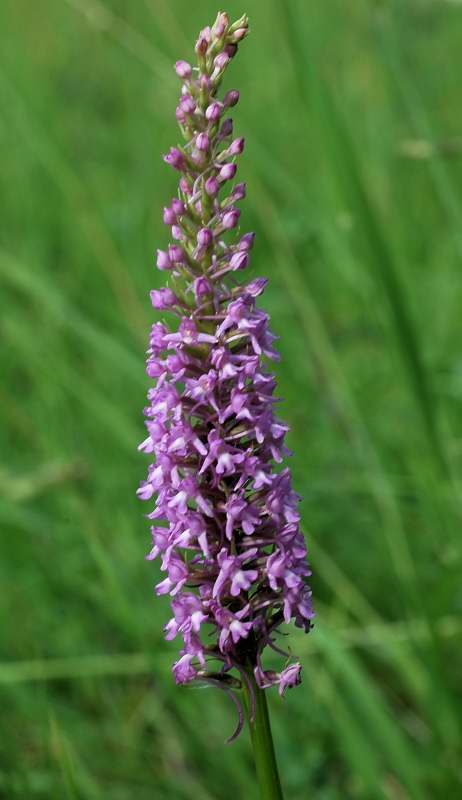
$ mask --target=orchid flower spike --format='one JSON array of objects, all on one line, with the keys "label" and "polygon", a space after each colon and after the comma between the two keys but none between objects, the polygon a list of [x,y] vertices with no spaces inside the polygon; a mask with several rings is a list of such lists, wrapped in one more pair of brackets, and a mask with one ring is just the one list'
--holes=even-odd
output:
[{"label": "orchid flower spike", "polygon": [[[164,577],[156,587],[157,595],[170,594],[173,616],[164,627],[167,640],[179,636],[183,643],[172,673],[179,684],[197,680],[219,686],[233,696],[241,717],[235,736],[242,727],[243,714],[237,686],[265,688],[277,684],[281,693],[300,682],[300,664],[277,646],[275,638],[281,625],[292,621],[307,632],[312,626],[311,592],[306,581],[310,574],[304,539],[299,527],[298,496],[292,489],[290,470],[280,464],[288,453],[283,440],[289,427],[274,415],[276,380],[268,364],[278,358],[267,314],[255,304],[267,284],[265,278],[237,281],[248,265],[255,234],[239,231],[240,209],[234,204],[245,196],[245,183],[232,184],[245,139],[231,137],[233,126],[226,113],[239,101],[239,91],[230,89],[220,101],[219,89],[224,75],[249,29],[246,15],[232,25],[222,11],[213,26],[202,29],[195,48],[197,67],[181,59],[173,67],[182,82],[177,116],[185,143],[171,148],[164,160],[180,173],[178,195],[164,211],[164,222],[172,228],[173,243],[157,252],[157,265],[167,278],[169,286],[151,293],[153,308],[165,310],[177,324],[157,321],[152,326],[147,354],[147,375],[154,379],[145,410],[147,436],[138,449],[150,455],[148,474],[137,492],[141,499],[155,503],[148,516],[152,521],[152,548],[147,558],[159,558]],[[267,645],[287,657],[281,672],[265,670],[262,659]]]}]

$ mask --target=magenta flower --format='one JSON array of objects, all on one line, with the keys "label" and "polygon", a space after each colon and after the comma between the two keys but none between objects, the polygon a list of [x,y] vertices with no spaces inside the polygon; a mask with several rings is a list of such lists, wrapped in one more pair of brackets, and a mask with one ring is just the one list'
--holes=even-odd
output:
[{"label": "magenta flower", "polygon": [[[262,654],[267,645],[284,655],[274,642],[279,626],[291,621],[308,632],[313,615],[305,543],[299,528],[298,496],[292,489],[289,468],[277,466],[288,453],[283,441],[288,428],[274,413],[276,381],[268,363],[278,358],[266,313],[255,305],[267,282],[263,277],[239,283],[240,274],[248,265],[255,234],[239,232],[240,209],[234,204],[245,196],[245,183],[230,184],[237,171],[236,157],[244,150],[244,138],[232,138],[233,124],[225,115],[239,100],[238,90],[229,90],[221,101],[217,95],[222,78],[249,26],[245,16],[231,26],[226,14],[220,13],[213,27],[202,30],[196,45],[198,68],[180,59],[174,69],[183,82],[177,113],[185,145],[173,147],[164,158],[180,175],[178,195],[164,211],[164,222],[172,228],[173,243],[157,253],[157,268],[168,271],[169,286],[150,292],[153,308],[168,311],[168,320],[152,324],[147,357],[147,374],[155,380],[145,409],[147,436],[139,448],[152,456],[147,477],[137,492],[142,500],[156,500],[151,514],[153,546],[147,558],[160,558],[165,577],[156,587],[157,594],[170,594],[173,616],[165,627],[166,638],[182,637],[180,656],[172,668],[177,683],[200,679],[229,691],[242,685],[252,694],[252,685],[264,688],[278,683],[280,693],[300,682],[300,663],[286,664],[280,673],[263,669]],[[243,726],[240,702],[233,696],[241,714],[237,732]],[[220,669],[209,667],[212,661],[220,661]],[[229,674],[235,668],[239,681]]]}]

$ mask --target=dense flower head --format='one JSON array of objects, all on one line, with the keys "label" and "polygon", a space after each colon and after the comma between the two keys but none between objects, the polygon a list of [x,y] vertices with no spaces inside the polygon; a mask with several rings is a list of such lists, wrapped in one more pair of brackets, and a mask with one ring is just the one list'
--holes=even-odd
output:
[{"label": "dense flower head", "polygon": [[[157,251],[156,266],[167,273],[169,287],[151,291],[152,306],[168,313],[169,320],[152,324],[147,361],[147,375],[155,379],[145,410],[147,436],[139,447],[153,459],[138,492],[140,499],[156,501],[150,514],[153,544],[148,559],[159,558],[164,577],[156,587],[157,595],[170,594],[173,616],[164,628],[167,640],[180,635],[184,644],[172,670],[178,683],[202,679],[230,691],[232,668],[249,687],[249,670],[261,688],[277,684],[281,693],[300,682],[300,663],[289,663],[280,673],[262,668],[262,650],[268,645],[283,655],[273,638],[280,624],[291,622],[309,631],[313,615],[305,543],[299,528],[298,497],[292,489],[289,469],[280,463],[289,452],[283,442],[288,428],[274,413],[276,380],[268,365],[278,358],[266,313],[255,303],[267,284],[265,278],[239,281],[240,273],[248,266],[255,233],[239,231],[240,208],[235,204],[246,196],[245,183],[233,183],[245,139],[233,136],[233,121],[225,115],[239,101],[239,91],[230,89],[220,101],[218,92],[224,73],[249,29],[246,15],[231,25],[227,14],[220,12],[213,26],[201,30],[196,45],[197,67],[179,59],[174,68],[182,83],[176,116],[186,144],[172,147],[163,159],[180,173],[178,194],[164,210],[163,220],[172,230],[172,244]],[[219,672],[208,669],[215,658],[222,664]]]}]

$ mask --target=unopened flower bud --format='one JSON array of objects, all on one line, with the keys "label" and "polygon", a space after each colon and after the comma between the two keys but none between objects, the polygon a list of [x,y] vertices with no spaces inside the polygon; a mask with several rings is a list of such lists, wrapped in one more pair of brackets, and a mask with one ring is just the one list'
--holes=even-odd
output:
[{"label": "unopened flower bud", "polygon": [[242,252],[237,252],[232,255],[230,262],[230,266],[232,270],[239,270],[244,268],[247,266],[249,259],[248,253],[244,251]]},{"label": "unopened flower bud", "polygon": [[247,34],[248,33],[248,29],[244,28],[239,28],[231,34],[229,38],[231,42],[236,43],[240,42]]},{"label": "unopened flower bud", "polygon": [[219,191],[220,185],[216,177],[211,176],[207,179],[206,179],[204,187],[206,192],[209,196],[214,196]]},{"label": "unopened flower bud", "polygon": [[177,198],[173,198],[171,205],[171,207],[173,211],[176,215],[181,215],[185,213],[186,209],[184,204],[181,200]]},{"label": "unopened flower bud", "polygon": [[179,149],[171,146],[169,153],[164,156],[164,161],[175,169],[180,170],[184,169],[185,163],[183,155]]},{"label": "unopened flower bud", "polygon": [[184,253],[182,247],[173,243],[172,245],[169,245],[168,251],[169,259],[174,263],[178,263],[184,260]]},{"label": "unopened flower bud", "polygon": [[219,175],[222,180],[227,180],[233,178],[237,170],[237,165],[234,163],[225,163],[220,170]]},{"label": "unopened flower bud", "polygon": [[223,139],[231,135],[233,131],[233,120],[230,118],[226,118],[220,128],[219,133],[220,138]]},{"label": "unopened flower bud", "polygon": [[[155,379],[159,377],[164,371],[162,367],[156,359],[148,359],[146,366],[146,372],[148,376]],[[145,499],[145,495],[138,490],[137,493],[141,499]],[[146,494],[146,499],[150,495]]]},{"label": "unopened flower bud", "polygon": [[219,12],[216,19],[211,31],[213,36],[218,39],[222,37],[229,25],[229,15],[225,12]]},{"label": "unopened flower bud", "polygon": [[224,51],[225,52],[226,52],[230,59],[233,58],[236,53],[238,48],[237,45],[238,44],[230,43],[225,46]]},{"label": "unopened flower bud", "polygon": [[222,224],[225,229],[231,229],[236,226],[240,215],[240,209],[236,208],[228,211],[224,214],[222,220]]},{"label": "unopened flower bud", "polygon": [[212,84],[211,80],[209,76],[205,74],[201,74],[199,83],[200,85],[200,89],[206,92],[210,91]]},{"label": "unopened flower bud", "polygon": [[190,94],[183,94],[179,101],[179,106],[185,114],[190,114],[196,110],[196,104],[193,98]]},{"label": "unopened flower bud", "polygon": [[179,77],[184,79],[190,77],[192,72],[192,68],[190,64],[184,60],[178,60],[175,64],[174,68],[176,73]]},{"label": "unopened flower bud", "polygon": [[240,94],[238,90],[229,90],[224,97],[224,105],[227,107],[232,107],[237,104],[239,100]]},{"label": "unopened flower bud", "polygon": [[181,177],[179,182],[179,186],[182,192],[187,195],[190,195],[192,192],[190,185],[186,177],[182,176],[184,177]]},{"label": "unopened flower bud", "polygon": [[203,228],[198,231],[197,238],[197,244],[202,247],[209,247],[213,240],[213,234],[210,228]]},{"label": "unopened flower bud", "polygon": [[239,200],[243,199],[246,195],[246,183],[244,182],[240,182],[233,187],[232,196],[234,200]]},{"label": "unopened flower bud", "polygon": [[170,269],[173,266],[166,251],[158,249],[157,252],[157,267],[162,270]]},{"label": "unopened flower bud", "polygon": [[252,249],[254,242],[255,236],[255,232],[251,232],[244,234],[241,238],[239,242],[239,248],[242,250],[248,250]]},{"label": "unopened flower bud", "polygon": [[204,55],[207,51],[208,47],[211,37],[211,32],[210,27],[205,27],[200,33],[198,39],[196,43],[195,50],[199,55]]},{"label": "unopened flower bud", "polygon": [[222,108],[222,104],[217,102],[213,102],[207,107],[205,115],[208,121],[215,121],[220,117]]},{"label": "unopened flower bud", "polygon": [[231,144],[228,149],[228,153],[231,155],[238,155],[243,152],[244,148],[245,141],[243,137],[239,137],[234,140]]},{"label": "unopened flower bud", "polygon": [[223,53],[218,54],[214,60],[214,67],[220,71],[224,69],[230,60],[230,59],[229,55],[225,52],[221,52]]},{"label": "unopened flower bud", "polygon": [[165,224],[171,225],[176,223],[177,219],[176,220],[176,215],[172,208],[168,207],[164,207],[163,220]]},{"label": "unopened flower bud", "polygon": [[[180,372],[186,366],[185,361],[184,355],[180,352],[167,356],[166,360],[169,371],[174,374]],[[162,426],[159,435],[159,441],[163,434]]]},{"label": "unopened flower bud", "polygon": [[200,151],[204,151],[208,150],[209,146],[209,138],[207,134],[205,133],[201,133],[197,136],[196,141],[196,146]]},{"label": "unopened flower bud", "polygon": [[195,146],[191,153],[190,157],[193,162],[200,167],[204,163],[205,159],[205,151],[201,150],[200,150],[196,147]]},{"label": "unopened flower bud", "polygon": [[245,289],[246,293],[253,297],[259,296],[264,290],[269,280],[265,278],[257,278],[246,285]]},{"label": "unopened flower bud", "polygon": [[204,296],[211,294],[212,290],[212,287],[208,279],[202,276],[196,278],[193,285],[196,301],[200,301]]},{"label": "unopened flower bud", "polygon": [[172,235],[172,237],[176,240],[182,240],[183,238],[183,233],[181,229],[178,225],[173,225],[171,229]]},{"label": "unopened flower bud", "polygon": [[232,34],[237,30],[244,29],[248,32],[249,24],[249,20],[247,14],[244,13],[242,16],[231,25],[229,27],[229,33]]},{"label": "unopened flower bud", "polygon": [[174,292],[168,288],[165,287],[158,290],[151,290],[150,294],[151,302],[154,308],[161,310],[166,309],[178,303],[178,299]]}]

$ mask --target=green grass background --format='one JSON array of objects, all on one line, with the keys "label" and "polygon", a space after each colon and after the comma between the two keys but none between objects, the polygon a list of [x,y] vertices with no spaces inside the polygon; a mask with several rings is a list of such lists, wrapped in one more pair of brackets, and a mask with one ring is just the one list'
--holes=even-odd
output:
[{"label": "green grass background", "polygon": [[[249,0],[246,8],[230,0],[230,14],[250,13],[252,32],[229,71],[227,87],[239,86],[242,99],[234,114],[236,129],[248,139],[239,175],[249,183],[242,226],[258,231],[251,274],[271,277],[264,301],[279,335],[281,414],[290,422],[295,486],[303,496],[303,520],[311,551],[317,623],[309,637],[294,632],[290,644],[303,661],[304,683],[284,699],[269,693],[275,738],[287,799],[454,800],[462,796],[461,721],[461,555],[462,359],[461,355],[462,143],[460,92],[462,4],[440,0]],[[0,326],[1,342],[0,516],[1,524],[0,796],[8,799],[157,800],[257,800],[247,732],[232,746],[222,744],[234,725],[234,711],[220,692],[176,688],[169,670],[178,645],[162,639],[168,601],[152,596],[158,568],[143,560],[149,544],[148,527],[133,493],[146,465],[135,449],[143,434],[141,411],[147,386],[143,362],[148,327],[154,318],[147,291],[163,279],[153,267],[153,251],[167,242],[160,209],[175,192],[175,177],[159,157],[177,138],[174,111],[178,85],[171,66],[176,57],[189,57],[197,30],[212,20],[220,7],[211,0],[2,0],[0,72]]]}]

